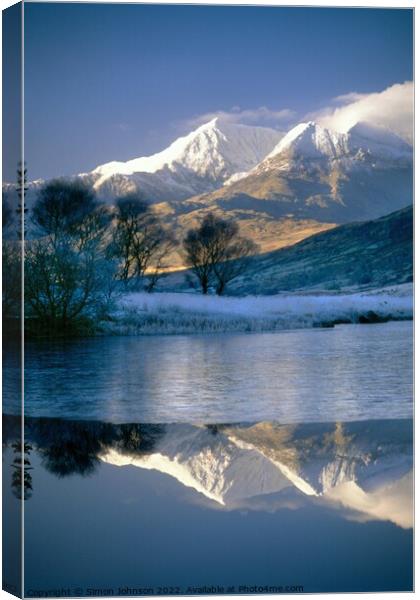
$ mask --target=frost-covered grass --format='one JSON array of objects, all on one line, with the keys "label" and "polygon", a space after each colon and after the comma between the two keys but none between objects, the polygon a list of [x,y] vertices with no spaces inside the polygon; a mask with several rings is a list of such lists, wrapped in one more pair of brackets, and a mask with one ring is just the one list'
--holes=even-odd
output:
[{"label": "frost-covered grass", "polygon": [[177,334],[212,333],[235,331],[251,332],[280,330],[306,327],[329,326],[339,323],[378,322],[384,320],[412,319],[413,313],[412,284],[405,284],[362,293],[309,295],[295,294],[268,296],[249,296],[240,298],[207,296],[197,294],[169,293],[150,294],[144,293],[131,293],[122,297],[112,319],[101,324],[101,332],[129,335]]}]

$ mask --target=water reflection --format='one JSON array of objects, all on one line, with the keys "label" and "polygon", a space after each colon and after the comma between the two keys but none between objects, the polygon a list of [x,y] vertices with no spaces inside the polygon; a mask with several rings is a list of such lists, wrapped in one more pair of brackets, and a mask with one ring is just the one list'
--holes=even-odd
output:
[{"label": "water reflection", "polygon": [[[412,324],[408,322],[393,322],[376,325],[344,325],[328,330],[311,329],[270,334],[231,334],[208,336],[176,336],[95,338],[81,341],[50,341],[25,344],[25,415],[107,421],[115,423],[138,422],[154,423],[181,422],[222,423],[226,422],[276,420],[287,423],[412,417]],[[16,413],[16,387],[14,383],[17,362],[12,348],[4,353],[5,412]]]},{"label": "water reflection", "polygon": [[[128,594],[120,589],[149,589],[151,595],[164,585],[188,595],[205,586],[262,586],[300,585],[307,592],[393,591],[412,590],[412,421],[405,420],[286,425],[272,421],[237,424],[113,424],[100,422],[25,418],[27,453],[17,453],[20,423],[18,418],[4,416],[4,465],[4,500],[9,507],[16,505],[13,459],[30,460],[31,487],[27,489],[25,508],[25,581],[27,597],[53,590],[71,590],[73,595],[92,596],[91,589],[108,590],[108,595]],[[6,520],[3,531],[13,526]]]},{"label": "water reflection", "polygon": [[[25,447],[25,474],[30,472],[29,453],[33,446],[45,469],[59,478],[75,475],[90,476],[103,464],[119,467],[131,466],[144,471],[158,471],[197,493],[192,500],[206,504],[210,509],[273,511],[286,507],[294,508],[310,502],[341,510],[346,517],[361,521],[371,519],[390,521],[403,528],[412,528],[412,420],[395,420],[315,424],[283,425],[276,422],[212,425],[169,424],[161,425],[135,424],[115,425],[107,423],[28,418],[26,422],[26,435],[29,442]],[[6,438],[16,454],[21,448],[13,442],[13,426],[18,427],[18,419],[5,416]],[[27,490],[29,499],[33,483],[28,479]],[[12,486],[17,484],[13,474]]]},{"label": "water reflection", "polygon": [[13,462],[11,466],[12,470],[12,488],[14,496],[20,500],[28,500],[32,495],[33,489],[31,472],[32,468],[31,463],[29,458],[31,453],[32,447],[29,443],[23,443],[19,440],[13,442],[11,446],[13,450],[14,456]]}]

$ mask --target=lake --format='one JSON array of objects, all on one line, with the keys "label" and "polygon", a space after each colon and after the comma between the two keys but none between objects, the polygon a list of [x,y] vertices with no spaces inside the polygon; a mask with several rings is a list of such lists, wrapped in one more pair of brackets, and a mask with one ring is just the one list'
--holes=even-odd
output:
[{"label": "lake", "polygon": [[[27,597],[50,596],[168,595],[218,593],[338,592],[411,590],[413,583],[412,322],[392,322],[372,325],[344,325],[329,329],[304,329],[277,333],[103,338],[26,343],[25,360],[25,452],[24,459],[25,589]],[[21,448],[20,444],[19,397],[20,376],[18,351],[6,345],[4,356],[4,503],[9,516],[3,529],[4,543],[15,560],[4,566],[10,580],[17,579]]]},{"label": "lake", "polygon": [[[285,423],[412,417],[412,371],[413,349],[412,322],[391,322],[374,325],[343,325],[328,329],[305,329],[276,333],[138,337],[109,337],[79,340],[27,342],[25,354],[25,415],[44,416],[78,419],[94,419],[116,423],[133,422],[159,423],[178,422],[197,422],[212,423],[275,420]],[[19,373],[17,353],[6,348],[4,355],[4,413],[17,413]]]}]

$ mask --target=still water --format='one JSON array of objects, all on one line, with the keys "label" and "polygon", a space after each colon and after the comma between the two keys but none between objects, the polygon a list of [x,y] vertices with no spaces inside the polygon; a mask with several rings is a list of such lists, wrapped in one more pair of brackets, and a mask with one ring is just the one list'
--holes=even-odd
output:
[{"label": "still water", "polygon": [[[412,322],[392,322],[378,325],[344,325],[329,329],[306,329],[269,334],[231,334],[199,336],[111,337],[60,342],[27,343],[25,357],[25,415],[48,416],[78,419],[95,419],[112,422],[198,422],[213,423],[255,421],[275,419],[284,423],[389,418],[411,418],[412,411]],[[19,373],[17,355],[6,350],[4,354],[4,411],[16,415],[16,385]]]},{"label": "still water", "polygon": [[[413,530],[412,493],[412,420],[398,420],[286,425],[270,422],[237,425],[141,424],[113,425],[106,423],[28,418],[26,422],[25,477],[25,597],[50,596],[87,596],[175,594],[275,592],[286,586],[300,592],[392,591],[412,589]],[[14,472],[19,449],[13,442],[20,426],[18,419],[5,418],[3,490],[6,508],[17,504],[20,491]],[[10,519],[3,524],[6,541],[12,535]]]}]

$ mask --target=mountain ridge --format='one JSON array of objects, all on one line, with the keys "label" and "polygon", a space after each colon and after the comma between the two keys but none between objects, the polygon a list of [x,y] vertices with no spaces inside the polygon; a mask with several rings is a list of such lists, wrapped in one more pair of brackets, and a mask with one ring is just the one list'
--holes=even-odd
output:
[{"label": "mountain ridge", "polygon": [[222,186],[224,182],[237,172],[249,170],[261,161],[280,138],[282,133],[272,129],[225,122],[221,119],[215,118],[199,127],[190,133],[177,139],[165,149],[153,155],[133,159],[126,162],[113,161],[97,167],[90,173],[79,175],[91,180],[96,191],[107,199],[107,190],[112,189],[112,181],[124,181],[124,177],[132,177],[136,185],[144,186],[149,192],[149,200],[156,201],[170,199],[174,201],[185,199],[189,196]]},{"label": "mountain ridge", "polygon": [[313,219],[323,223],[339,223],[376,218],[411,204],[413,191],[412,170],[412,148],[404,141],[386,130],[359,124],[345,134],[337,133],[323,128],[312,122],[300,124],[288,132],[264,160],[238,179],[213,192],[192,198],[186,202],[198,207],[219,206],[226,210],[245,208],[256,210],[265,210],[277,218]]}]

